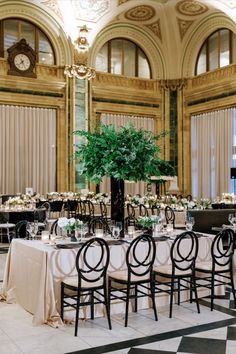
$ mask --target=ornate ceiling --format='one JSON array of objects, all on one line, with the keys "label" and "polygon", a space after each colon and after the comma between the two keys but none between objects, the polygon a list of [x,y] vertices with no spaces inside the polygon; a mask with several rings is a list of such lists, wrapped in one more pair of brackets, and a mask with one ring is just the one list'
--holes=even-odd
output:
[{"label": "ornate ceiling", "polygon": [[[144,26],[160,39],[166,38],[170,38],[170,34],[165,33],[169,31],[178,31],[181,41],[190,29],[194,30],[194,25],[199,21],[210,16],[214,13],[222,13],[236,21],[236,0],[145,0],[145,2],[141,0],[34,0],[36,2],[52,11],[65,23],[74,24],[77,28],[78,35],[78,28],[86,24],[90,31],[90,37],[95,38],[98,32],[107,25],[114,21],[119,21],[123,23],[132,23],[138,26]],[[75,33],[68,33],[70,36],[75,37]],[[72,31],[72,25],[70,32],[75,32],[75,27]]]}]

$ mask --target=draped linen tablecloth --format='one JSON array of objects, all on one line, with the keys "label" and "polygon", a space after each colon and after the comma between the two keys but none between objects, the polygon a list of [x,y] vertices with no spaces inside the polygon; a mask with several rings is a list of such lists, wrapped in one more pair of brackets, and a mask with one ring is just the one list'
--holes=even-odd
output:
[{"label": "draped linen tablecloth", "polygon": [[[54,245],[45,244],[41,241],[34,241],[18,239],[13,239],[9,249],[6,264],[3,283],[3,296],[8,303],[17,303],[33,315],[33,324],[40,324],[47,323],[55,327],[63,323],[60,317],[60,285],[62,280],[67,276],[76,276],[75,257],[79,248],[67,249],[56,249]],[[123,243],[118,245],[110,245],[110,262],[108,270],[109,272],[126,269],[125,254],[129,243]],[[157,250],[156,254],[155,265],[170,264],[170,248],[173,240],[156,241]],[[199,237],[199,249],[198,262],[210,260],[210,247],[214,236]],[[111,305],[111,313],[121,313],[124,309],[124,302]],[[167,295],[158,294],[157,299],[157,306],[170,303]],[[147,297],[139,299],[139,308],[149,308],[149,301]],[[103,306],[100,305],[100,309],[97,310],[95,315],[103,315]],[[93,247],[90,256],[96,259],[96,247]],[[199,293],[199,297],[206,295],[206,292]],[[189,296],[186,295],[184,300]]]}]

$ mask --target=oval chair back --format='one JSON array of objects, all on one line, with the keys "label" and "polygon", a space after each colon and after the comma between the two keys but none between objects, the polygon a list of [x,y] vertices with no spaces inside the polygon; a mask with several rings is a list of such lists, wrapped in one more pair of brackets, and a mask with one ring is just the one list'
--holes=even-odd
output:
[{"label": "oval chair back", "polygon": [[139,215],[143,217],[148,217],[149,215],[148,209],[147,208],[144,204],[140,204],[139,207]]},{"label": "oval chair back", "polygon": [[128,279],[130,279],[132,274],[139,277],[143,277],[149,273],[151,274],[156,253],[156,246],[153,237],[147,234],[143,234],[133,239],[128,248],[126,255],[126,261],[128,272]]},{"label": "oval chair back", "polygon": [[234,253],[235,243],[234,231],[231,229],[224,229],[216,235],[212,243],[211,249],[212,261],[212,266],[213,272],[217,265],[221,267],[224,267],[228,265],[231,266],[233,258]]},{"label": "oval chair back", "polygon": [[196,260],[198,253],[199,245],[197,236],[194,232],[190,231],[186,231],[177,236],[172,244],[170,253],[172,265],[172,273],[174,276],[176,269],[182,271],[193,270],[195,266]]},{"label": "oval chair back", "polygon": [[[81,282],[83,281],[87,282],[92,285],[93,282],[97,282],[102,280],[102,287],[106,282],[106,277],[110,256],[109,248],[107,242],[101,238],[95,237],[85,242],[78,252],[76,258],[76,267],[78,274],[78,287],[81,287]],[[93,254],[92,250],[93,250],[92,246],[96,246],[96,255]]]}]

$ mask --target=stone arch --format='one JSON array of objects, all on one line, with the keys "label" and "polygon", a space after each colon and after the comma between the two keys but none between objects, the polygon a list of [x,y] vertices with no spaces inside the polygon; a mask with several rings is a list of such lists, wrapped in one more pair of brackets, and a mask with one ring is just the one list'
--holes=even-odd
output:
[{"label": "stone arch", "polygon": [[187,39],[183,48],[182,57],[180,62],[181,64],[181,77],[189,77],[194,76],[194,72],[197,56],[202,45],[205,40],[210,34],[219,29],[223,27],[231,30],[236,33],[235,25],[234,21],[225,15],[217,13],[215,13],[199,22],[198,26],[191,33]]},{"label": "stone arch", "polygon": [[96,56],[101,47],[109,40],[115,38],[119,37],[123,37],[131,40],[138,44],[144,51],[148,58],[151,67],[153,79],[161,79],[166,76],[166,66],[163,54],[158,43],[160,42],[158,38],[154,39],[153,36],[148,33],[147,30],[136,26],[132,24],[125,24],[120,22],[118,23],[113,23],[102,30],[97,36],[91,49],[90,54],[90,64],[95,67]]},{"label": "stone arch", "polygon": [[15,1],[9,0],[6,4],[2,5],[1,8],[0,19],[6,19],[11,17],[15,17],[31,21],[34,24],[44,31],[44,32],[48,37],[52,44],[55,52],[56,60],[56,64],[59,66],[67,64],[72,62],[73,54],[72,45],[68,39],[65,33],[61,24],[51,15],[45,11],[41,8],[32,4],[20,3],[16,6]]}]

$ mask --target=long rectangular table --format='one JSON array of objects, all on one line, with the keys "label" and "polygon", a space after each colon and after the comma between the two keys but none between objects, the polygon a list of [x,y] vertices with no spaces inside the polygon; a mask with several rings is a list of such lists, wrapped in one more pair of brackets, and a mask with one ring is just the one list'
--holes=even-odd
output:
[{"label": "long rectangular table", "polygon": [[[41,241],[34,241],[18,239],[13,239],[8,252],[3,284],[3,295],[8,303],[12,303],[16,302],[33,315],[33,324],[40,324],[47,323],[53,326],[57,326],[62,324],[60,316],[60,285],[62,280],[66,277],[76,275],[75,262],[75,258],[78,248],[68,249],[55,249],[54,245],[45,244]],[[126,269],[125,255],[129,243],[123,243],[118,245],[110,244],[110,257],[109,272]],[[155,265],[170,264],[170,248],[173,240],[166,241],[157,241],[157,250],[156,254]],[[199,237],[199,247],[198,262],[206,261],[210,259],[210,247],[214,236]],[[169,303],[169,297],[165,294],[157,297],[157,306]],[[111,313],[123,312],[123,304],[112,304]],[[149,305],[147,298],[143,298],[138,308],[147,308]],[[199,297],[206,296],[206,291],[199,291]],[[101,308],[97,310],[97,315],[103,313]],[[96,255],[96,246],[92,250]],[[217,291],[221,290],[221,294],[224,289],[217,289]]]}]

